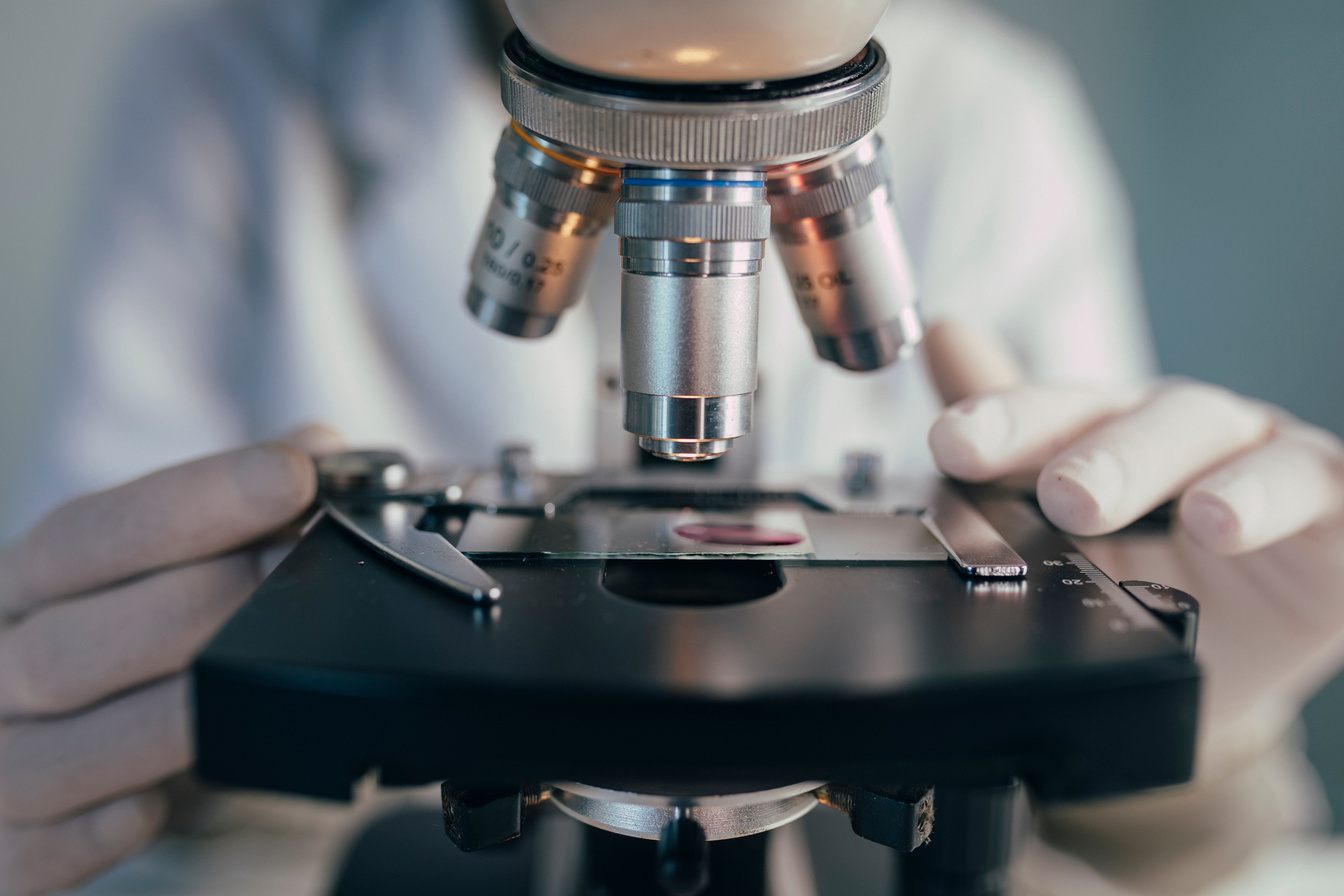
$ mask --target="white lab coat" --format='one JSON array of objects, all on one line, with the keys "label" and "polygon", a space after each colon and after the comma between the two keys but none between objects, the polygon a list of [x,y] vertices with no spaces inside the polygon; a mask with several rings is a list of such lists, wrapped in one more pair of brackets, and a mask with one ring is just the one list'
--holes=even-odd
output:
[{"label": "white lab coat", "polygon": [[[505,120],[494,74],[477,51],[466,11],[441,0],[240,0],[156,32],[132,61],[97,180],[89,226],[71,271],[66,335],[36,472],[6,531],[13,534],[58,500],[192,456],[279,434],[305,420],[328,420],[353,443],[402,446],[417,456],[485,463],[501,441],[530,441],[542,468],[581,468],[595,462],[601,381],[615,359],[615,242],[595,268],[589,298],[544,341],[518,341],[487,331],[463,307],[468,254],[491,192],[491,154]],[[1153,372],[1122,192],[1078,93],[1056,56],[975,7],[957,2],[897,0],[877,30],[892,63],[891,109],[879,129],[891,151],[895,195],[927,319],[958,318],[998,329],[1035,377],[1135,381]],[[774,260],[763,274],[756,442],[766,471],[833,470],[846,448],[881,450],[890,470],[928,470],[925,436],[938,404],[920,364],[855,375],[818,361]],[[218,804],[189,837],[171,837],[86,889],[87,893],[317,893],[353,815],[343,810],[256,797]]]}]

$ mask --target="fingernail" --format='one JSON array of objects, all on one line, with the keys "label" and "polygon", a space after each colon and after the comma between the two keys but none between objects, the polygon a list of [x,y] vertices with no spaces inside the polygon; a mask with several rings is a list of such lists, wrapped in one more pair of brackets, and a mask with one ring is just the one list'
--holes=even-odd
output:
[{"label": "fingernail", "polygon": [[1101,534],[1113,527],[1122,501],[1125,486],[1123,469],[1115,456],[1105,449],[1095,448],[1048,467],[1038,488],[1040,502],[1050,519],[1068,531],[1083,535]]},{"label": "fingernail", "polygon": [[993,396],[987,396],[972,402],[954,407],[947,412],[962,437],[975,451],[983,462],[991,463],[1004,454],[1011,429],[1011,422],[1003,400]]},{"label": "fingernail", "polygon": [[1212,487],[1190,492],[1182,501],[1181,518],[1187,530],[1195,540],[1211,550],[1224,552],[1239,550],[1256,540],[1256,532],[1268,509],[1268,496],[1263,480],[1252,474],[1246,474]]},{"label": "fingernail", "polygon": [[315,473],[306,457],[296,449],[276,443],[251,446],[239,451],[236,456],[233,474],[239,494],[246,503],[265,514],[288,515],[298,512],[311,501],[314,488]]}]

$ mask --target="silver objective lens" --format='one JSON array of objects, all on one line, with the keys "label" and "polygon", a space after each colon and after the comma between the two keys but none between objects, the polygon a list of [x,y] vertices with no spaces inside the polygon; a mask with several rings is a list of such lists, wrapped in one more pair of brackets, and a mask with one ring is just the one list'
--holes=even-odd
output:
[{"label": "silver objective lens", "polygon": [[582,297],[589,265],[601,234],[612,217],[619,172],[594,160],[562,149],[511,124],[504,130],[495,157],[496,191],[471,260],[471,281],[466,300],[471,313],[486,325],[505,334],[533,339],[551,333],[562,313]]},{"label": "silver objective lens", "polygon": [[626,395],[625,428],[637,436],[641,447],[657,456],[678,460],[705,460],[725,454],[734,439],[749,432],[756,381],[757,312],[761,263],[770,220],[763,172],[748,170],[693,170],[626,168],[614,219],[622,253],[622,375]]},{"label": "silver objective lens", "polygon": [[824,159],[772,169],[768,186],[774,240],[802,315],[821,357],[851,371],[878,370],[909,353],[922,337],[913,277],[895,213],[885,149],[879,136],[870,134],[849,147]]}]

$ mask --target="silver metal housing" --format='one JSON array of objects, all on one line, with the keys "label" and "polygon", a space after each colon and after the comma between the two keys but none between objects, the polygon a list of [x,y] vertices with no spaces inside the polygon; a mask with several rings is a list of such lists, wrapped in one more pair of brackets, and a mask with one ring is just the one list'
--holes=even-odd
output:
[{"label": "silver metal housing", "polygon": [[661,795],[612,790],[574,782],[550,784],[550,800],[569,816],[597,828],[637,838],[657,840],[665,824],[679,813],[697,822],[711,841],[747,836],[774,829],[802,817],[818,805],[816,792],[823,782],[806,782],[764,791],[713,795]]},{"label": "silver metal housing", "polygon": [[626,391],[625,429],[637,435],[640,447],[654,455],[668,459],[693,461],[708,459],[724,454],[731,448],[732,440],[748,433],[751,427],[754,395],[750,393],[711,397],[655,395]]},{"label": "silver metal housing", "polygon": [[753,171],[626,169],[615,217],[622,250],[622,376],[626,397],[625,428],[637,436],[641,447],[661,457],[678,460],[702,460],[723,455],[735,439],[749,432],[756,379],[757,307],[764,238],[768,235],[770,210],[765,201],[764,174]]},{"label": "silver metal housing", "polygon": [[872,133],[848,149],[814,162],[771,169],[768,189],[772,212],[772,234],[801,314],[812,335],[817,352],[823,358],[849,370],[868,371],[884,367],[909,353],[922,337],[913,276],[893,205],[888,164],[881,138]]},{"label": "silver metal housing", "polygon": [[890,67],[880,46],[872,41],[850,65],[854,75],[818,81],[812,90],[805,83],[783,82],[743,85],[731,92],[708,90],[683,95],[667,90],[652,89],[642,92],[628,82],[582,75],[544,60],[518,34],[507,40],[500,59],[501,93],[504,107],[521,126],[590,155],[634,165],[669,165],[677,168],[763,166],[822,156],[863,137],[877,125],[887,109]]},{"label": "silver metal housing", "polygon": [[622,371],[624,388],[630,392],[669,396],[724,396],[755,392],[756,383],[756,345],[759,280],[752,276],[684,277],[622,273]]},{"label": "silver metal housing", "polygon": [[512,124],[504,130],[495,157],[496,190],[470,262],[471,280],[467,295],[467,307],[478,320],[497,331],[524,338],[539,338],[552,332],[561,314],[581,298],[598,238],[612,218],[619,173],[597,160],[570,153]]}]

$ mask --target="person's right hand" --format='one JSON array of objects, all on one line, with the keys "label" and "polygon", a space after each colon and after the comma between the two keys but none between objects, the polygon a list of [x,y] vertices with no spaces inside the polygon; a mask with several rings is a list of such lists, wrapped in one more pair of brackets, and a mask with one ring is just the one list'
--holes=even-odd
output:
[{"label": "person's right hand", "polygon": [[256,587],[260,579],[254,543],[302,515],[314,500],[317,476],[304,449],[332,442],[334,434],[322,427],[307,427],[286,442],[256,445],[175,466],[110,490],[78,498],[53,511],[20,542],[0,552],[0,895],[45,893],[72,887],[144,846],[165,819],[166,800],[156,785],[191,765],[194,755],[185,671],[195,655]]}]

